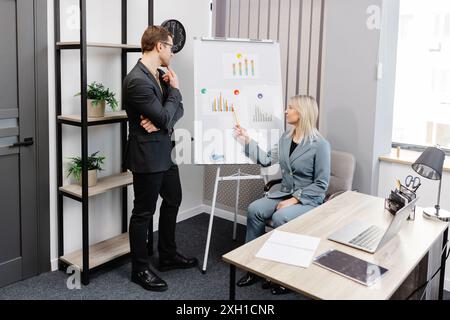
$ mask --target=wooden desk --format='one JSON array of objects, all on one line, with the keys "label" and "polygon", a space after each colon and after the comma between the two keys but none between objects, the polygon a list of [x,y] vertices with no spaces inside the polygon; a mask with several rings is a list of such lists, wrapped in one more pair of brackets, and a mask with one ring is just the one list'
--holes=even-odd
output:
[{"label": "wooden desk", "polygon": [[[278,228],[278,230],[322,238],[315,257],[331,249],[337,249],[360,258],[388,268],[389,272],[372,287],[367,287],[313,264],[307,269],[261,259],[254,256],[271,234],[271,232],[224,255],[223,260],[230,264],[230,299],[235,300],[235,272],[237,267],[269,279],[290,289],[315,299],[334,299],[379,300],[390,299],[396,291],[428,252],[437,239],[443,234],[443,243],[447,243],[448,229],[448,223],[431,221],[423,218],[421,208],[416,208],[416,221],[409,221],[403,226],[398,235],[374,254],[372,254],[327,240],[332,233],[356,219],[360,219],[382,227],[387,228],[391,218],[390,214],[384,209],[384,199],[354,192],[347,192],[300,217]],[[445,270],[445,251],[441,257],[441,276],[439,296],[442,300],[444,274]]]}]

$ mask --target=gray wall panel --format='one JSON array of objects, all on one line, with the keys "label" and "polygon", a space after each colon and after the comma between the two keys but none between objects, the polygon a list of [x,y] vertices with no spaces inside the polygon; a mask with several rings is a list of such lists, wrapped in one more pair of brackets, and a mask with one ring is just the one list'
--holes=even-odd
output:
[{"label": "gray wall panel", "polygon": [[[289,42],[288,59],[287,82],[287,91],[286,98],[289,99],[289,97],[294,96],[298,92],[297,88],[299,72],[298,74],[298,68],[300,43],[300,39],[297,33],[293,32],[289,32]],[[301,1],[291,1],[290,16],[290,23],[289,30],[299,30],[301,27]]]},{"label": "gray wall panel", "polygon": [[298,94],[308,94],[309,80],[309,73],[310,67],[309,63],[310,59],[310,52],[311,18],[311,0],[303,0],[301,14],[302,12],[302,25],[300,35],[300,45],[298,69],[299,77]]},{"label": "gray wall panel", "polygon": [[240,4],[239,23],[239,38],[249,38],[249,18],[250,0],[240,0]]},{"label": "gray wall panel", "polygon": [[226,37],[238,38],[239,36],[239,32],[240,12],[240,2],[239,0],[235,0],[235,1],[230,0],[230,8],[228,20],[229,20],[229,33]]},{"label": "gray wall panel", "polygon": [[225,37],[226,34],[229,26],[228,20],[226,20],[227,15],[219,14],[217,13],[222,12],[226,12],[229,6],[229,1],[227,0],[214,0],[213,3],[213,12],[212,16],[213,20],[212,25],[212,34],[217,36],[218,37]]},{"label": "gray wall panel", "polygon": [[281,65],[282,71],[283,91],[285,98],[284,100],[286,105],[287,99],[287,85],[288,81],[287,76],[288,62],[289,40],[290,28],[289,30],[290,22],[290,8],[291,0],[280,0],[280,14],[279,21],[278,38],[280,43],[281,51]]},{"label": "gray wall panel", "polygon": [[260,0],[259,3],[259,19],[258,38],[261,39],[267,39],[269,38],[268,34],[269,26],[269,0]]},{"label": "gray wall panel", "polygon": [[318,91],[320,87],[319,84],[319,67],[320,61],[321,39],[321,35],[320,37],[322,22],[321,24],[322,4],[322,0],[313,0],[312,5],[311,33],[310,49],[309,70],[309,79],[308,83],[309,87],[308,94],[316,98],[317,99],[319,95]]},{"label": "gray wall panel", "polygon": [[258,30],[259,28],[260,8],[259,1],[257,0],[250,0],[249,15],[249,38],[252,39],[259,39],[259,34]]},{"label": "gray wall panel", "polygon": [[270,0],[269,9],[269,39],[274,40],[278,40],[279,38],[278,30],[279,30],[280,9],[280,5],[279,0]]},{"label": "gray wall panel", "polygon": [[221,1],[225,2],[225,6],[224,10],[220,12],[216,12],[216,14],[222,15],[225,22],[224,32],[223,35],[220,35],[216,34],[216,36],[221,36],[225,37],[229,35],[230,34],[231,26],[230,28],[231,22],[230,18],[231,16],[231,1],[229,0],[215,0],[217,1]]}]

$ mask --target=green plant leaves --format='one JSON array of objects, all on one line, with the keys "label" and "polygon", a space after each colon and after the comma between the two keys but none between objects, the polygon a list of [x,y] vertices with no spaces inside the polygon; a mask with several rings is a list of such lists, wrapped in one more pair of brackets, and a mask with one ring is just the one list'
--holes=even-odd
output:
[{"label": "green plant leaves", "polygon": [[[67,158],[70,160],[70,165],[68,169],[68,173],[67,178],[71,175],[73,176],[75,180],[79,182],[81,180],[82,166],[82,158],[78,156],[76,157],[71,157]],[[99,152],[100,151],[97,151],[89,156],[87,160],[88,168],[88,170],[99,170],[99,171],[103,170],[104,160],[107,159],[103,156],[97,156]]]},{"label": "green plant leaves", "polygon": [[[89,99],[93,100],[91,104],[95,107],[102,101],[106,101],[109,106],[110,106],[113,111],[117,110],[118,106],[118,102],[115,97],[115,93],[111,91],[110,90],[109,88],[105,88],[103,84],[95,82],[94,82],[90,84],[89,84],[87,89],[87,93],[88,99]],[[78,93],[74,95],[77,96],[81,95],[81,92]]]}]

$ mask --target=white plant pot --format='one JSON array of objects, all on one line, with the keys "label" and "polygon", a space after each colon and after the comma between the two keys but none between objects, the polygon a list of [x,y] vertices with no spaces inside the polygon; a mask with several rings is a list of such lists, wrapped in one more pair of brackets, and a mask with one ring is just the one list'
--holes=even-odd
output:
[{"label": "white plant pot", "polygon": [[[97,183],[97,170],[89,170],[88,173],[88,187],[92,187],[96,185]],[[82,177],[80,177],[80,185],[82,185]]]},{"label": "white plant pot", "polygon": [[88,117],[93,118],[97,118],[104,117],[105,115],[105,109],[106,103],[105,101],[101,101],[95,106],[92,104],[93,100],[89,99],[88,100]]}]

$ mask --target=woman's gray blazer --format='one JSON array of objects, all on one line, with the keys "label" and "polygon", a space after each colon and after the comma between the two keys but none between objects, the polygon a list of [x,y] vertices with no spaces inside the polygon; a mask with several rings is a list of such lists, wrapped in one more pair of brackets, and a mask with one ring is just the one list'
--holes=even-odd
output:
[{"label": "woman's gray blazer", "polygon": [[282,176],[282,181],[280,190],[268,193],[268,198],[275,199],[290,196],[294,197],[299,200],[302,204],[316,206],[322,204],[329,184],[330,174],[330,144],[322,137],[315,138],[312,142],[303,140],[296,148],[293,152],[291,156],[289,156],[292,139],[291,135],[286,131],[282,136],[278,145],[272,151],[266,152],[259,148],[256,142],[252,140],[245,148],[245,154],[252,160],[265,167],[278,163],[280,164]]}]

